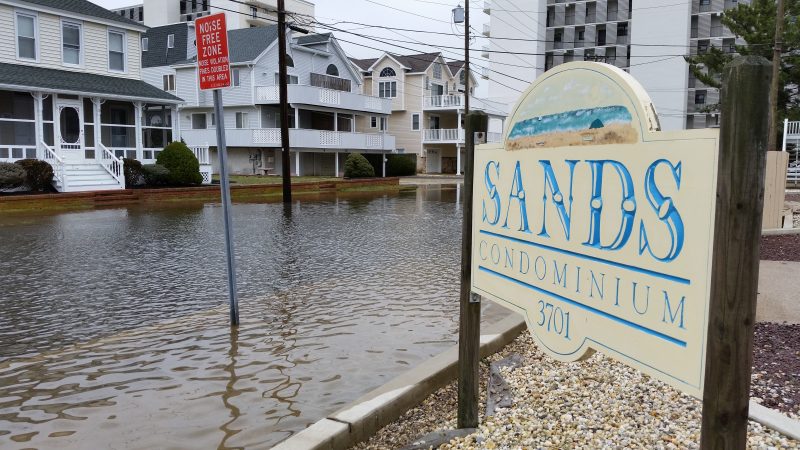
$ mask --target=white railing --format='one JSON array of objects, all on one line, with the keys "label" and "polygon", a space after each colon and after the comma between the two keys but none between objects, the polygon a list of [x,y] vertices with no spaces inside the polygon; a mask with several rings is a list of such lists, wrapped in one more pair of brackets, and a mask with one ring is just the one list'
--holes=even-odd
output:
[{"label": "white railing", "polygon": [[789,135],[800,135],[800,121],[785,121],[784,123],[786,127],[786,129],[785,133]]},{"label": "white railing", "polygon": [[107,172],[115,178],[122,188],[125,188],[124,169],[124,163],[121,159],[116,157],[113,152],[106,147],[101,143],[97,143],[97,147],[100,151],[100,163]]},{"label": "white railing", "polygon": [[260,86],[256,88],[256,99],[257,103],[265,103],[278,102],[280,101],[279,92],[279,86]]},{"label": "white railing", "polygon": [[[352,92],[298,84],[289,84],[287,88],[289,103],[325,106],[332,106],[350,110],[376,112],[388,115],[391,111],[391,100]],[[255,95],[256,103],[263,104],[277,104],[279,100],[279,93],[278,86],[256,86]]]},{"label": "white railing", "polygon": [[423,142],[433,142],[464,141],[464,133],[462,129],[425,129]]},{"label": "white railing", "polygon": [[0,147],[0,161],[7,162],[13,162],[24,159],[36,159],[36,147],[26,146],[5,145]]},{"label": "white railing", "polygon": [[54,174],[54,178],[61,186],[62,191],[67,189],[67,184],[64,161],[57,153],[57,152],[50,147],[42,140],[41,145],[43,149],[43,160],[49,163],[53,168]]},{"label": "white railing", "polygon": [[424,99],[424,108],[461,108],[464,102],[463,99],[463,95],[451,94],[446,95],[426,96]]},{"label": "white railing", "polygon": [[209,149],[209,145],[204,145],[202,146],[190,146],[189,148],[192,150],[200,165],[206,165],[210,164]]},{"label": "white railing", "polygon": [[502,133],[494,132],[488,132],[487,135],[487,143],[491,143],[500,142],[502,141]]},{"label": "white railing", "polygon": [[253,135],[252,139],[254,144],[269,145],[281,145],[281,130],[276,128],[264,128],[260,129],[253,129],[252,131]]}]

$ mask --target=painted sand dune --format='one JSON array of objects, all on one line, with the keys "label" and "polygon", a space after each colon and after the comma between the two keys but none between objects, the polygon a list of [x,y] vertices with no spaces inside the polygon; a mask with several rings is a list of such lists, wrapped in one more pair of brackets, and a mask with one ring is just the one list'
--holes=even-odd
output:
[{"label": "painted sand dune", "polygon": [[572,146],[630,143],[637,142],[637,133],[631,124],[632,116],[625,106],[607,106],[594,108],[576,110],[526,119],[515,124],[510,132],[508,140],[508,146],[510,150],[525,148]]}]

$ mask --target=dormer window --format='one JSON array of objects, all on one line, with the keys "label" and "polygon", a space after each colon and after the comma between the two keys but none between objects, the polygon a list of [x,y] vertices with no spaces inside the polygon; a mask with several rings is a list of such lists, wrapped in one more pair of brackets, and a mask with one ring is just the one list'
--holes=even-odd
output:
[{"label": "dormer window", "polygon": [[62,46],[63,60],[64,64],[75,65],[79,65],[81,62],[81,27],[79,24],[64,22],[62,25]]},{"label": "dormer window", "polygon": [[466,81],[466,74],[465,70],[461,70],[460,75],[459,80],[460,78],[460,84],[465,85]]},{"label": "dormer window", "polygon": [[175,35],[173,34],[169,34],[167,38],[167,48],[170,49],[174,48],[175,44]]},{"label": "dormer window", "polygon": [[326,72],[326,74],[331,76],[338,77],[339,73],[338,69],[335,64],[331,64],[327,67]]},{"label": "dormer window", "polygon": [[389,67],[387,67],[381,70],[379,77],[396,77],[396,73],[393,68]]},{"label": "dormer window", "polygon": [[37,16],[23,13],[17,13],[16,17],[17,47],[17,57],[21,59],[37,60]]},{"label": "dormer window", "polygon": [[441,64],[437,63],[435,63],[433,67],[433,78],[436,79],[441,79],[442,77],[442,69]]},{"label": "dormer window", "polygon": [[149,48],[149,38],[142,38],[141,44],[142,50],[143,52],[147,52]]},{"label": "dormer window", "polygon": [[123,32],[113,31],[109,30],[108,35],[109,61],[109,70],[117,72],[125,72],[126,68],[125,63],[125,35]]}]

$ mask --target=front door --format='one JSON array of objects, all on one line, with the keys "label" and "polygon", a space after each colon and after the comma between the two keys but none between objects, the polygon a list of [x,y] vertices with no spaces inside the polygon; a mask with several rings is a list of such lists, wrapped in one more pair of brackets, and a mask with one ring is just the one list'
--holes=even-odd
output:
[{"label": "front door", "polygon": [[441,164],[442,164],[441,153],[440,149],[427,149],[426,173],[441,173],[442,169]]},{"label": "front door", "polygon": [[75,100],[68,100],[58,99],[58,117],[56,123],[56,142],[57,150],[62,156],[65,162],[82,162],[85,157],[84,152],[83,119],[82,102]]}]

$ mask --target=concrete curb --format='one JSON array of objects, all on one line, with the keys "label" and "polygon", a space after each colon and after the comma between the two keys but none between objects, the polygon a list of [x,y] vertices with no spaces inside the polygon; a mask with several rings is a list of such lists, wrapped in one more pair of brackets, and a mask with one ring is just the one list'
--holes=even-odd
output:
[{"label": "concrete curb", "polygon": [[[274,447],[275,450],[345,449],[374,435],[379,429],[395,420],[409,409],[417,405],[437,389],[452,381],[457,375],[458,346],[454,346],[410,371],[404,373],[345,407],[312,425]],[[526,324],[523,317],[513,313],[511,316],[487,327],[482,334],[480,340],[480,354],[483,358],[499,351],[526,329]]]},{"label": "concrete curb", "polygon": [[800,234],[800,228],[793,228],[791,229],[766,229],[762,230],[762,236],[786,235]]},{"label": "concrete curb", "polygon": [[755,402],[750,401],[749,406],[749,418],[754,421],[759,423],[771,429],[779,432],[785,436],[796,440],[800,440],[800,421],[791,418],[777,411],[765,407]]}]

